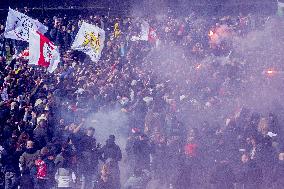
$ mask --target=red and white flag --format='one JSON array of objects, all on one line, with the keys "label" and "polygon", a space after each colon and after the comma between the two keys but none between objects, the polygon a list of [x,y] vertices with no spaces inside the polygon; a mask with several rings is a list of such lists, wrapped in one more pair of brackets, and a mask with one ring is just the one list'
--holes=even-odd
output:
[{"label": "red and white flag", "polygon": [[18,56],[18,58],[26,60],[28,60],[29,56],[29,50],[27,49],[23,50]]},{"label": "red and white flag", "polygon": [[151,27],[149,28],[148,41],[154,43],[157,41],[157,37],[156,30],[154,28]]},{"label": "red and white flag", "polygon": [[140,36],[132,36],[131,40],[134,41],[142,40],[143,41],[150,41],[148,42],[153,43],[157,42],[158,38],[157,36],[156,29],[152,28],[149,24],[149,23],[143,20],[141,23],[141,31],[139,35]]},{"label": "red and white flag", "polygon": [[30,31],[29,34],[29,64],[42,66],[47,68],[47,70],[51,73],[57,68],[58,64],[60,61],[60,53],[58,52],[58,48],[46,37],[42,34],[36,31]]}]

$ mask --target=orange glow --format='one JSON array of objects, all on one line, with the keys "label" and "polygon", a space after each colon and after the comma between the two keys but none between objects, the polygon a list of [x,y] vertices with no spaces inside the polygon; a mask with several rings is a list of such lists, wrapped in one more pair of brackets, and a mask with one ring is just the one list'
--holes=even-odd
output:
[{"label": "orange glow", "polygon": [[279,72],[275,70],[270,68],[271,69],[269,69],[266,71],[264,72],[269,76],[273,76]]},{"label": "orange glow", "polygon": [[196,67],[196,69],[200,69],[201,68],[201,64],[198,64]]},{"label": "orange glow", "polygon": [[267,74],[273,74],[275,72],[273,70],[269,70],[268,69]]}]

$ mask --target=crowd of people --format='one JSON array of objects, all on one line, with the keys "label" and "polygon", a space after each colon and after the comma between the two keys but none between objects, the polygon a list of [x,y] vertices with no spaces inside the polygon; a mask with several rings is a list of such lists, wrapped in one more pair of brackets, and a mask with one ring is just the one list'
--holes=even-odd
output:
[{"label": "crowd of people", "polygon": [[[284,163],[283,128],[280,122],[282,107],[278,107],[277,112],[271,112],[266,115],[244,104],[223,110],[224,104],[237,105],[231,100],[242,98],[243,87],[253,80],[251,76],[243,76],[250,67],[245,64],[245,57],[235,52],[231,39],[233,36],[242,38],[252,31],[263,29],[270,17],[258,15],[247,15],[201,18],[193,13],[187,17],[160,16],[154,17],[118,17],[94,15],[80,15],[73,19],[65,15],[51,15],[40,20],[50,29],[44,34],[60,48],[61,61],[55,73],[47,73],[45,69],[29,65],[25,56],[18,55],[27,48],[27,43],[4,38],[5,22],[0,23],[0,82],[1,100],[0,105],[1,187],[7,189],[50,189],[54,188],[111,189],[144,189],[148,188],[203,189],[214,187],[228,189],[240,188],[251,189],[284,189]],[[96,130],[100,123],[87,123],[88,114],[117,108],[129,118],[124,128],[127,134],[126,146],[119,146],[116,141],[117,137],[110,133],[103,146],[100,141],[96,141]],[[105,46],[99,61],[95,64],[85,54],[69,49],[83,20],[96,25],[105,30],[106,34]],[[147,21],[152,31],[148,41],[134,40],[133,36],[140,35],[142,21]],[[208,112],[217,120],[209,119]],[[121,177],[122,168],[125,172],[125,178]],[[35,16],[26,9],[25,14]]]}]

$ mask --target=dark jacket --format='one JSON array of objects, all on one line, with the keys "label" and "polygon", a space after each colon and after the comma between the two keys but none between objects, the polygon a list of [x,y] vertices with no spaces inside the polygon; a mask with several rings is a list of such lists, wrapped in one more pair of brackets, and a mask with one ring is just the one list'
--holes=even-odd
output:
[{"label": "dark jacket", "polygon": [[257,162],[250,160],[252,161],[250,161],[246,163],[242,164],[241,170],[239,178],[239,182],[244,185],[244,188],[247,189],[259,188],[262,182],[263,177],[261,168],[255,163]]},{"label": "dark jacket", "polygon": [[14,149],[5,149],[1,155],[1,163],[3,167],[5,173],[6,172],[13,172],[17,174],[19,174],[20,171],[19,166],[19,161],[20,155],[21,155],[19,151],[15,151]]},{"label": "dark jacket", "polygon": [[275,184],[275,188],[283,188],[284,186],[284,161],[278,161],[278,163],[275,168],[274,171],[273,176],[273,180]]},{"label": "dark jacket", "polygon": [[145,168],[149,168],[150,162],[151,147],[147,140],[139,140],[134,142],[133,149],[134,154],[136,163],[140,164],[141,166]]},{"label": "dark jacket", "polygon": [[113,189],[117,188],[113,185],[113,181],[110,176],[106,182],[105,182],[100,178],[99,178],[96,189]]},{"label": "dark jacket", "polygon": [[234,176],[233,170],[229,164],[225,163],[220,163],[216,168],[212,175],[211,179],[211,183],[214,184],[215,184],[216,188],[228,189],[234,189],[234,184],[236,181],[235,174]]},{"label": "dark jacket", "polygon": [[40,127],[36,127],[33,132],[34,138],[34,139],[36,142],[37,147],[40,149],[46,145],[48,141],[48,138],[47,129]]},{"label": "dark jacket", "polygon": [[37,158],[37,157],[40,153],[40,151],[33,148],[31,149],[26,149],[26,150],[21,156],[19,160],[20,163],[22,167],[22,169],[24,172],[27,171],[29,172],[32,167],[33,167],[34,163]]},{"label": "dark jacket", "polygon": [[84,135],[83,136],[79,141],[77,147],[76,147],[78,154],[77,153],[78,159],[78,163],[79,169],[83,172],[88,173],[93,172],[98,170],[99,159],[100,157],[100,153],[97,148],[96,145],[96,139],[92,137]]},{"label": "dark jacket", "polygon": [[121,161],[122,157],[122,155],[120,147],[113,142],[112,142],[109,140],[108,140],[106,145],[101,149],[102,155],[102,160],[105,161],[110,158],[114,160],[116,162]]}]

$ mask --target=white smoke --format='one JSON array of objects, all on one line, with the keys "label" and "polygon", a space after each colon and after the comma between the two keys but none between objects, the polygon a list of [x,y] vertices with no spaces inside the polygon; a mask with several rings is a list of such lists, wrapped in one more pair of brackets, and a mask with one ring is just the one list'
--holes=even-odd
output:
[{"label": "white smoke", "polygon": [[127,138],[126,137],[128,126],[128,115],[120,110],[122,109],[121,108],[119,104],[115,104],[117,105],[114,105],[102,108],[97,112],[95,113],[91,113],[88,117],[86,121],[86,126],[95,128],[95,134],[97,141],[104,144],[109,135],[115,135],[117,144],[121,147],[124,147],[126,143]]}]

